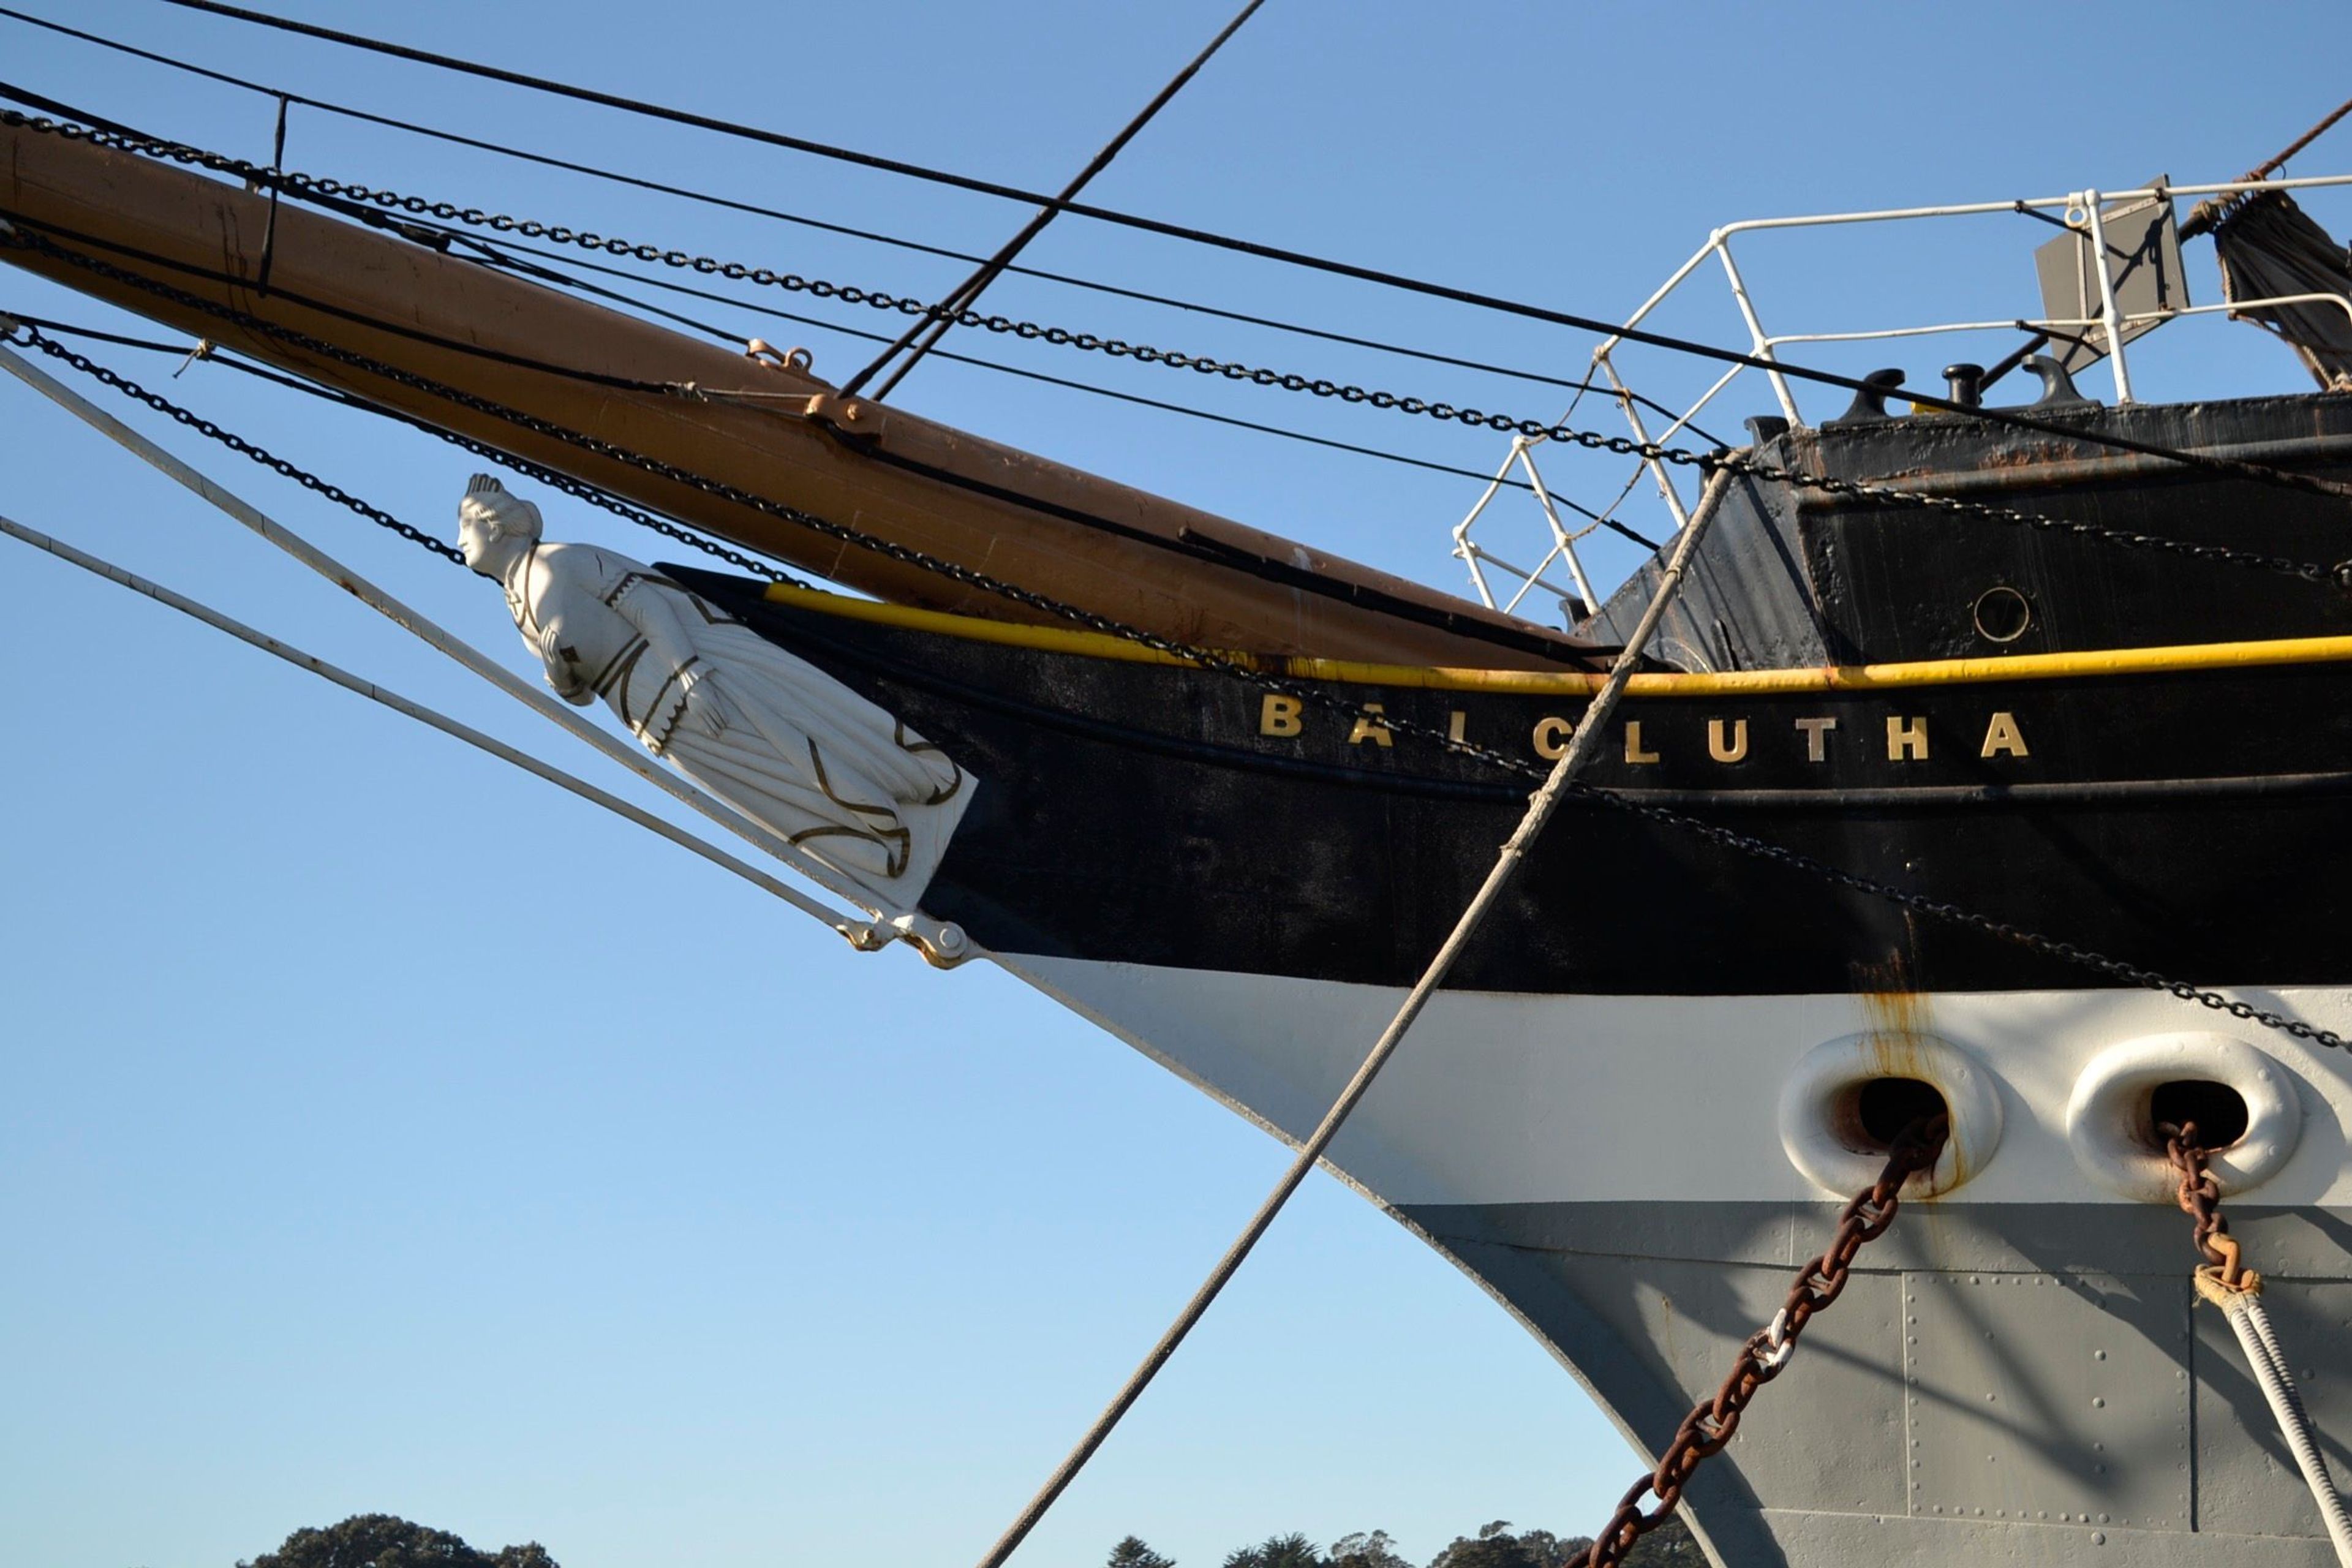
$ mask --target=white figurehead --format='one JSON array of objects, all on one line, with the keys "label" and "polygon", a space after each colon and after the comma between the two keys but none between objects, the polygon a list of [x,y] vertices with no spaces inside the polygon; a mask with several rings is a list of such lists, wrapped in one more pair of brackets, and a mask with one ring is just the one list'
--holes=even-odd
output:
[{"label": "white figurehead", "polygon": [[584,707],[599,697],[646,746],[748,816],[894,902],[909,909],[929,878],[971,794],[970,780],[944,752],[828,675],[780,648],[646,563],[590,545],[544,542],[540,510],[487,476],[474,476],[459,506],[459,543],[467,566],[500,583],[518,629],[542,664],[550,687],[567,701]]}]

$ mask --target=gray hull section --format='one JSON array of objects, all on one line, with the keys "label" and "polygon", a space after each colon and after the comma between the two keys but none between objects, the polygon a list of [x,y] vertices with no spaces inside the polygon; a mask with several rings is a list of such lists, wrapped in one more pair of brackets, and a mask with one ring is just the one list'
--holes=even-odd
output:
[{"label": "gray hull section", "polygon": [[[1718,1560],[1743,1568],[1851,1563],[2235,1563],[2320,1566],[2333,1562],[2315,1509],[2218,1312],[2192,1306],[2187,1217],[2174,1211],[2109,1205],[1974,1205],[1950,1202],[1908,1204],[1893,1231],[1869,1247],[1841,1299],[1811,1326],[1777,1388],[1759,1394],[1730,1447],[1706,1467],[1688,1497],[1695,1521]],[[1801,1203],[1425,1205],[1395,1212],[1492,1290],[1569,1364],[1645,1452],[1657,1453],[1691,1405],[1717,1387],[1738,1344],[1776,1310],[1795,1268],[1826,1245],[1837,1209]],[[2265,1267],[2265,1300],[2287,1344],[2336,1476],[2352,1474],[2343,1436],[2352,1431],[2352,1210],[2266,1208],[2231,1205],[2232,1229]]]}]

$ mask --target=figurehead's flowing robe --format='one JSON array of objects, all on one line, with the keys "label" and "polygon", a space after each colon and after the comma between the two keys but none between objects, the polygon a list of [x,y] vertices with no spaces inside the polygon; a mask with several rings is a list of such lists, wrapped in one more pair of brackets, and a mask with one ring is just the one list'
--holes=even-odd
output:
[{"label": "figurehead's flowing robe", "polygon": [[896,905],[910,909],[929,879],[972,792],[972,781],[938,747],[815,667],[778,647],[653,568],[616,553],[582,544],[536,543],[505,575],[506,596],[518,628],[544,662],[550,685],[569,701],[584,705],[598,696],[646,746],[744,815]]}]

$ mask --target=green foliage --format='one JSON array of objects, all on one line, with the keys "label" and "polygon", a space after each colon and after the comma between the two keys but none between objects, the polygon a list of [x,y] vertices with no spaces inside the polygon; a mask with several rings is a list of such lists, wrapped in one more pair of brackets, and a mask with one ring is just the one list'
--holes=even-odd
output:
[{"label": "green foliage", "polygon": [[1124,1538],[1112,1548],[1107,1562],[1107,1568],[1176,1568],[1174,1561],[1157,1552],[1138,1536],[1130,1535]]},{"label": "green foliage", "polygon": [[430,1529],[387,1514],[356,1515],[327,1529],[299,1529],[277,1550],[240,1564],[237,1568],[559,1568],[553,1560],[538,1542],[507,1546],[495,1554],[480,1552],[452,1533]]},{"label": "green foliage", "polygon": [[1328,1554],[1329,1568],[1412,1568],[1412,1564],[1394,1550],[1392,1541],[1384,1531],[1351,1533],[1332,1543]]},{"label": "green foliage", "polygon": [[1507,1521],[1494,1521],[1483,1527],[1475,1537],[1458,1537],[1433,1559],[1429,1568],[1573,1568],[1591,1547],[1591,1537],[1561,1538],[1540,1529],[1512,1534]]},{"label": "green foliage", "polygon": [[[1507,1520],[1487,1522],[1473,1536],[1458,1537],[1433,1559],[1427,1568],[1580,1568],[1593,1543],[1591,1536],[1559,1536],[1542,1529],[1514,1532]],[[1415,1568],[1382,1530],[1344,1535],[1321,1552],[1303,1532],[1275,1536],[1228,1554],[1222,1568]],[[1704,1554],[1678,1514],[1641,1540],[1624,1560],[1623,1568],[1706,1568]],[[1175,1568],[1175,1564],[1132,1534],[1112,1548],[1106,1568]],[[320,1568],[354,1568],[342,1563]],[[279,1568],[266,1562],[250,1568]],[[519,1564],[516,1568],[541,1568],[541,1564]],[[284,1568],[314,1568],[308,1563]]]},{"label": "green foliage", "polygon": [[[298,1529],[278,1550],[239,1563],[236,1568],[559,1568],[544,1548],[535,1542],[504,1547],[494,1554],[476,1549],[457,1536],[384,1514],[356,1515],[327,1529]],[[1471,1537],[1458,1537],[1432,1561],[1427,1568],[1578,1568],[1591,1543],[1590,1537],[1559,1537],[1539,1529],[1513,1533],[1507,1521],[1495,1521]],[[1302,1532],[1277,1535],[1229,1554],[1222,1568],[1412,1568],[1385,1531],[1373,1530],[1343,1536],[1323,1552]],[[1705,1568],[1703,1553],[1679,1517],[1671,1517],[1629,1552],[1623,1568]],[[1111,1547],[1105,1568],[1176,1568],[1175,1563],[1131,1534]]]},{"label": "green foliage", "polygon": [[1239,1549],[1225,1558],[1223,1568],[1328,1568],[1325,1559],[1308,1537],[1302,1533],[1295,1532],[1286,1535],[1271,1537],[1255,1546]]},{"label": "green foliage", "polygon": [[1705,1554],[1678,1513],[1668,1517],[1658,1528],[1641,1540],[1623,1560],[1622,1568],[1705,1568]]}]

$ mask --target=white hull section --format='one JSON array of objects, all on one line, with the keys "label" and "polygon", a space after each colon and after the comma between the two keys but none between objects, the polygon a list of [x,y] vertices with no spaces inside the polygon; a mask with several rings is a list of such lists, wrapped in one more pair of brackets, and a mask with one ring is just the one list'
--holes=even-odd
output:
[{"label": "white hull section", "polygon": [[[1435,998],[1335,1144],[1331,1164],[1388,1206],[1542,1203],[1829,1201],[1851,1193],[1817,1184],[1793,1161],[1780,1101],[1816,1052],[1843,1039],[1937,1040],[1981,1079],[1967,1086],[1939,1083],[1965,1121],[1970,1092],[1994,1100],[1998,1125],[1943,1191],[1975,1205],[2166,1202],[2161,1190],[2127,1196],[2116,1173],[2085,1167],[2100,1152],[2068,1114],[2080,1091],[2142,1041],[2178,1054],[2180,1078],[2271,1071],[2272,1081],[2240,1084],[2252,1102],[2266,1089],[2292,1101],[2285,1145],[2228,1184],[2231,1194],[2266,1205],[2352,1205],[2344,1128],[2352,1124],[2352,1058],[2162,994],[2142,991],[2033,991],[1886,996],[1577,996],[1447,992]],[[1296,1142],[1317,1124],[1402,999],[1398,988],[1013,955],[1007,967],[1244,1113]],[[2246,994],[2247,1000],[2340,1032],[2352,1031],[2352,992],[2314,988]],[[1888,1076],[1943,1077],[1932,1059],[1892,1049],[1878,1068]]]},{"label": "white hull section", "polygon": [[[1922,1078],[1941,1089],[1963,1129],[1935,1201],[1908,1203],[1727,1449],[1699,1472],[1686,1506],[1715,1562],[1736,1568],[1876,1568],[2002,1561],[2065,1568],[2191,1568],[2218,1560],[2272,1568],[2319,1568],[2333,1561],[2317,1517],[2219,1314],[2193,1306],[2189,1231],[2139,1132],[2156,1083],[2206,1078],[2240,1089],[2252,1117],[2224,1189],[2339,1479],[2352,1474],[2351,1194],[2343,1129],[2352,1121],[2352,1059],[2158,993],[2079,991],[1885,996],[1546,996],[1457,992],[1435,999],[1335,1145],[1332,1167],[1462,1266],[1559,1355],[1640,1448],[1654,1454],[1783,1299],[1795,1266],[1825,1246],[1837,1204],[1866,1182],[1884,1158],[1843,1146],[1823,1111],[1857,1076]],[[1318,1123],[1402,999],[1396,988],[1011,956],[1007,967],[1294,1142]],[[2352,1026],[2352,994],[2331,989],[2247,994],[2246,1000],[2340,1032]]]}]

